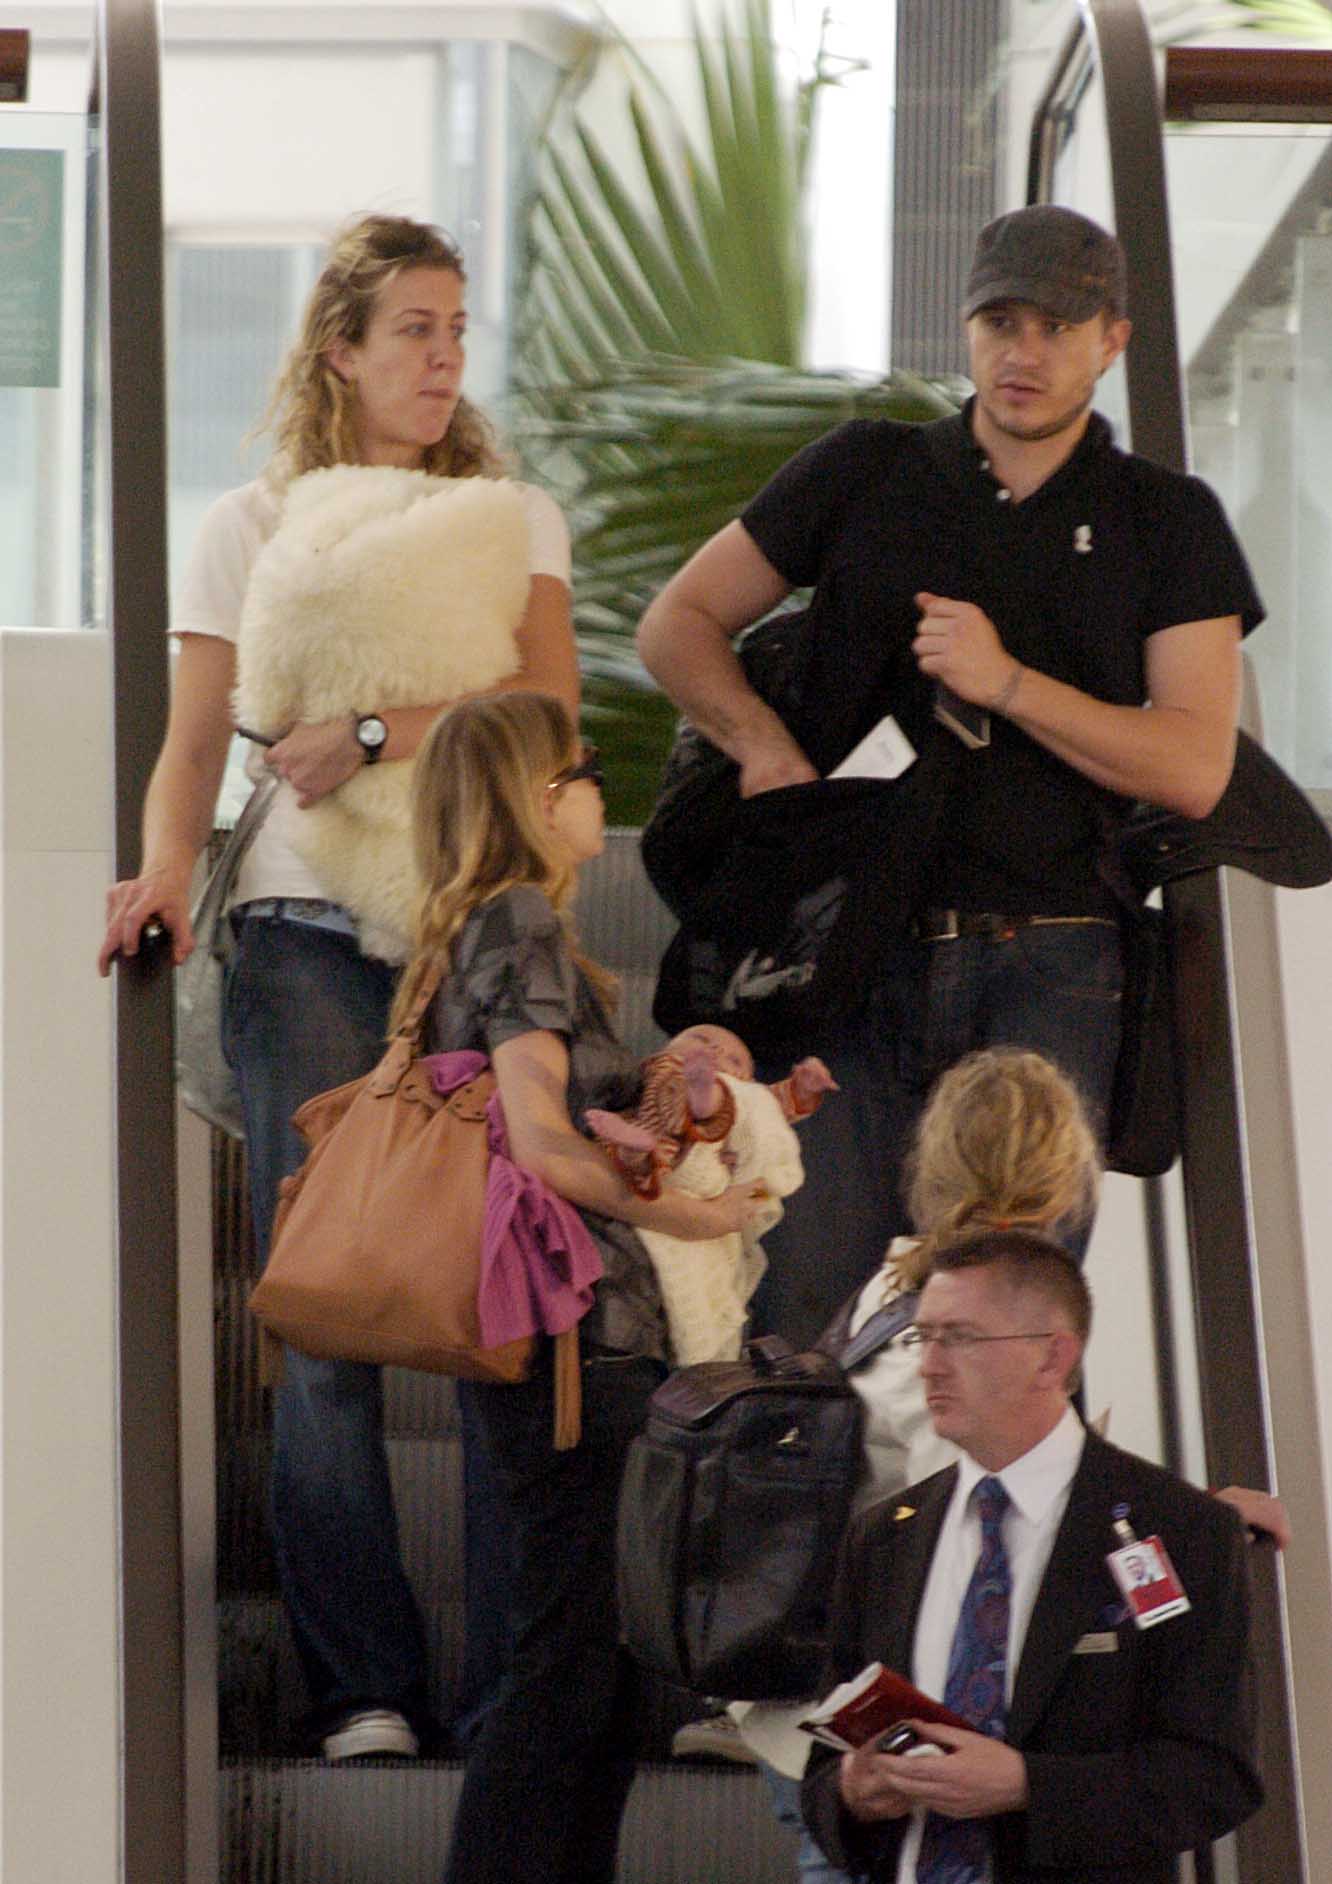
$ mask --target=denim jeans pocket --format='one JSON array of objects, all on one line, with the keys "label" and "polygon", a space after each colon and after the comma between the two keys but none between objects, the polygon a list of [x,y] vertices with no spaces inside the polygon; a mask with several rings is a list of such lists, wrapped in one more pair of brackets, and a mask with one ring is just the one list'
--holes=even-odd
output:
[{"label": "denim jeans pocket", "polygon": [[1099,921],[1069,921],[1027,924],[1016,931],[1013,944],[1033,978],[1048,982],[1052,995],[1113,1005],[1121,1000],[1123,980],[1122,956],[1118,924]]}]

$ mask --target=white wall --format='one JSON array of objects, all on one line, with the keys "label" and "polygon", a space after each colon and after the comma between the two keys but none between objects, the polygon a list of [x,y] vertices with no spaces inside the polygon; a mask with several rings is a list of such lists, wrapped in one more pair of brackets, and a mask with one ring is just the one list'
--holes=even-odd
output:
[{"label": "white wall", "polygon": [[116,1879],[119,1782],[115,1327],[109,993],[92,968],[109,868],[108,648],[102,634],[0,633],[0,1051],[4,1075],[0,1133],[0,1601],[3,1605],[3,1664],[0,1673],[0,1873],[14,1884],[110,1884]]}]

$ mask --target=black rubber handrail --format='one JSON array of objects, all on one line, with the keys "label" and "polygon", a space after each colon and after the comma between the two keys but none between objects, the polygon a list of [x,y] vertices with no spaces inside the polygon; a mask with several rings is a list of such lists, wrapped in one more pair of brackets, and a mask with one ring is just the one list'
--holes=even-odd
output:
[{"label": "black rubber handrail", "polygon": [[[119,1549],[122,1762],[121,1827],[123,1884],[183,1884],[186,1876],[184,1687],[177,1285],[176,1143],[171,973],[161,951],[148,950],[117,969],[115,997],[115,1158],[118,1279]],[[139,810],[165,726],[167,691],[166,425],[158,13],[154,0],[98,0],[90,130],[100,138],[97,221],[88,286],[101,333],[105,392],[106,624],[111,635],[115,875],[125,877],[139,869]]]},{"label": "black rubber handrail", "polygon": [[[1211,1481],[1270,1488],[1272,1453],[1270,1409],[1258,1300],[1227,922],[1219,873],[1212,871],[1182,880],[1164,891],[1173,945],[1174,1003],[1183,1092],[1182,1161],[1204,1442]],[[1179,357],[1162,116],[1154,50],[1140,0],[1078,0],[1079,15],[1061,49],[1034,121],[1030,143],[1029,201],[1051,200],[1056,163],[1094,64],[1102,80],[1116,232],[1126,249],[1134,336],[1125,360],[1133,450],[1175,470],[1188,470],[1186,401]],[[1254,1633],[1266,1805],[1236,1836],[1241,1884],[1305,1879],[1295,1736],[1287,1678],[1289,1656],[1282,1590],[1269,1554],[1255,1557]],[[1148,1243],[1158,1355],[1158,1386],[1168,1463],[1180,1468],[1180,1423],[1162,1191],[1158,1180],[1147,1188]],[[1210,1871],[1210,1854],[1199,1854],[1203,1874]]]}]

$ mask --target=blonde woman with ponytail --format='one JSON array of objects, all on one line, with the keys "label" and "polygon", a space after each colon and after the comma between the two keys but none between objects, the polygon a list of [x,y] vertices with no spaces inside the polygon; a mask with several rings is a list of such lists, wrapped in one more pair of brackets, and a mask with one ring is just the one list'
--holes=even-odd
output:
[{"label": "blonde woman with ponytail", "polygon": [[[278,1187],[306,1152],[290,1118],[308,1097],[369,1071],[380,1054],[399,961],[369,905],[382,899],[391,847],[340,842],[352,806],[386,794],[402,812],[390,835],[407,861],[405,769],[428,729],[476,673],[478,596],[503,590],[506,644],[499,685],[545,691],[576,712],[579,688],[571,623],[569,534],[556,504],[535,486],[496,484],[504,469],[487,421],[463,393],[468,298],[462,255],[437,228],[402,217],[370,214],[350,224],[335,238],[274,391],[267,422],[276,449],[261,476],[221,496],[204,517],[171,616],[179,647],[167,735],[145,798],[141,869],[110,890],[99,968],[137,951],[145,922],[159,918],[180,964],[195,946],[189,916],[192,869],[209,836],[251,648],[281,660],[296,704],[244,719],[265,738],[249,748],[249,777],[278,776],[272,809],[243,864],[231,917],[237,943],[227,982],[223,1043],[242,1092],[256,1258],[265,1262]],[[424,1627],[400,1555],[384,1445],[378,1370],[293,1355],[274,1397],[273,1533],[280,1578],[311,1703],[306,1737],[327,1759],[414,1754],[429,1719]],[[510,555],[473,552],[468,578],[430,541],[413,553],[409,636],[401,607],[405,565],[401,553],[357,566],[357,585],[333,584],[326,608],[295,582],[282,591],[274,572],[305,572],[316,559],[294,560],[295,531],[315,490],[415,489],[419,473],[462,482],[441,500],[509,519]],[[355,691],[333,708],[328,669],[357,674]]]},{"label": "blonde woman with ponytail", "polygon": [[705,1239],[744,1227],[757,1208],[744,1186],[707,1201],[666,1192],[652,1202],[640,1198],[572,1122],[589,1106],[620,1108],[637,1097],[637,1064],[615,1035],[607,1007],[609,979],[582,956],[569,922],[579,866],[603,848],[603,814],[596,754],[579,746],[570,717],[549,697],[516,692],[465,701],[440,719],[419,754],[414,791],[414,835],[423,883],[416,947],[396,1003],[402,1013],[427,975],[445,970],[428,1015],[426,1043],[434,1051],[481,1050],[494,1067],[513,1159],[579,1208],[606,1267],[582,1324],[582,1438],[570,1452],[552,1450],[553,1381],[550,1342],[543,1343],[531,1379],[515,1387],[460,1383],[471,1420],[464,1445],[483,1445],[507,1521],[512,1581],[507,1603],[512,1653],[507,1673],[470,1746],[445,1880],[451,1884],[613,1884],[620,1819],[634,1771],[633,1668],[618,1642],[614,1573],[615,1508],[626,1449],[645,1419],[648,1398],[665,1373],[665,1320],[651,1262],[631,1226],[655,1227],[686,1239]]}]

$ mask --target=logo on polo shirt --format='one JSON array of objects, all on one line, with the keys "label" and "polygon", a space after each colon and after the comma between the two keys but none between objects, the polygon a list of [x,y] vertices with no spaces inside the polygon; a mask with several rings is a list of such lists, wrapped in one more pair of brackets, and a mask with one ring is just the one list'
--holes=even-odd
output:
[{"label": "logo on polo shirt", "polygon": [[1092,540],[1091,525],[1083,523],[1075,527],[1073,539],[1073,550],[1080,554],[1089,554],[1092,550]]}]

